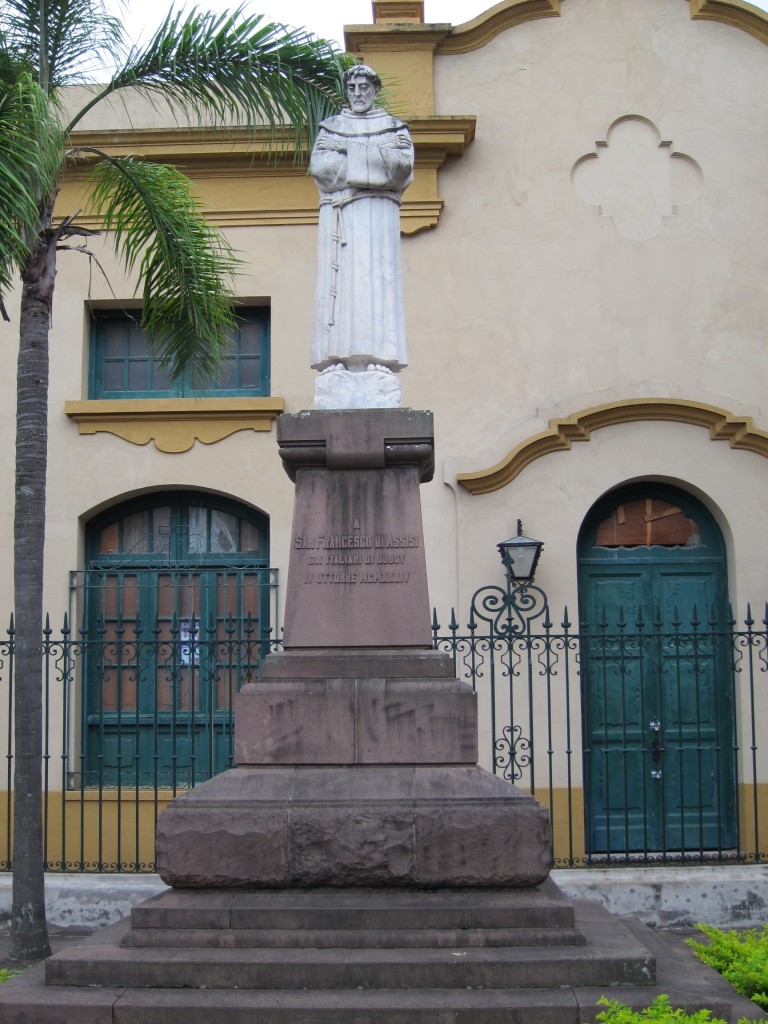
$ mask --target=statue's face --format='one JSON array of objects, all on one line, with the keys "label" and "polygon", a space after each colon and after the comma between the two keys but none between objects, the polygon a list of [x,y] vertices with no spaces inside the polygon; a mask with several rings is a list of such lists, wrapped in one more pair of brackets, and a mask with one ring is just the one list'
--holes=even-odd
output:
[{"label": "statue's face", "polygon": [[347,91],[350,108],[357,113],[366,113],[372,108],[378,94],[379,90],[371,80],[363,76],[352,76],[347,82]]}]

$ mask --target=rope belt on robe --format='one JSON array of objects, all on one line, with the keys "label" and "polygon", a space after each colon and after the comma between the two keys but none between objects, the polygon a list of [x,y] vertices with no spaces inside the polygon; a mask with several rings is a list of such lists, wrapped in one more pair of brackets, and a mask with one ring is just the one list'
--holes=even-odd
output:
[{"label": "rope belt on robe", "polygon": [[335,324],[335,303],[337,296],[337,281],[340,268],[341,256],[341,248],[347,244],[344,232],[344,227],[342,211],[347,206],[360,199],[373,198],[386,199],[401,207],[401,198],[400,194],[389,191],[370,189],[361,189],[353,192],[345,190],[329,195],[323,195],[320,200],[320,206],[331,206],[335,211],[336,215],[334,228],[331,236],[333,243],[331,254],[331,266],[332,274],[326,326],[330,327]]}]

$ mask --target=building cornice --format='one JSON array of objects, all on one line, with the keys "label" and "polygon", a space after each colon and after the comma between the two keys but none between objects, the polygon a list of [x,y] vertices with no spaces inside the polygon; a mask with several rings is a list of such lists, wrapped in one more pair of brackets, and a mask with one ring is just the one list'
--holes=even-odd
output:
[{"label": "building cornice", "polygon": [[561,0],[504,0],[472,20],[454,27],[443,38],[436,47],[436,54],[449,55],[466,53],[486,45],[502,32],[523,23],[544,18],[559,17],[561,8]]},{"label": "building cornice", "polygon": [[764,44],[768,44],[768,12],[760,10],[741,0],[688,0],[690,8],[691,16],[694,20],[708,20],[715,21],[738,28],[746,32]]},{"label": "building cornice", "polygon": [[[463,54],[484,46],[508,29],[533,20],[560,16],[563,0],[503,0],[470,21],[454,26],[447,24],[413,24],[409,22],[395,23],[383,20],[374,25],[345,25],[345,39],[348,50],[353,53],[396,50],[400,51],[426,49],[440,55]],[[741,29],[762,42],[768,44],[768,13],[756,8],[744,0],[684,0],[689,6],[691,19],[715,21]]]},{"label": "building cornice", "polygon": [[[317,190],[307,173],[306,158],[296,161],[291,141],[283,138],[271,146],[269,131],[232,128],[208,133],[190,128],[81,130],[72,135],[72,149],[81,153],[70,162],[64,191],[58,205],[64,215],[86,203],[87,171],[96,156],[88,151],[97,149],[113,156],[131,156],[178,165],[192,180],[208,220],[217,227],[276,225],[314,225],[318,219]],[[475,135],[475,116],[432,116],[413,117],[408,121],[415,148],[415,182],[405,195],[401,209],[401,230],[407,235],[436,225],[444,203],[437,193],[437,173],[449,156],[460,158]],[[79,226],[99,230],[99,221],[86,209],[78,217]],[[222,195],[220,184],[225,177],[231,181]]]},{"label": "building cornice", "polygon": [[[224,128],[209,132],[187,127],[166,127],[151,129],[120,128],[116,129],[77,130],[71,134],[70,151],[81,151],[79,157],[70,161],[70,170],[84,169],[99,158],[87,150],[98,149],[116,157],[131,156],[167,163],[191,161],[193,166],[210,162],[241,164],[245,163],[260,175],[292,174],[307,177],[307,154],[296,161],[292,138],[272,140],[268,129]],[[474,139],[476,116],[411,116],[408,123],[417,156],[435,154],[462,156],[465,145]]]},{"label": "building cornice", "polygon": [[570,450],[574,442],[590,441],[593,430],[640,421],[662,421],[684,423],[709,429],[711,440],[727,440],[732,448],[757,454],[768,458],[768,433],[755,427],[750,417],[738,417],[716,406],[671,398],[638,398],[592,407],[565,418],[550,420],[549,429],[526,438],[496,464],[478,472],[457,474],[457,481],[474,496],[500,490],[512,481],[528,466],[537,459],[550,454]]},{"label": "building cornice", "polygon": [[274,420],[284,409],[284,400],[278,397],[260,398],[232,398],[86,400],[65,402],[65,414],[78,424],[80,434],[110,433],[136,445],[144,445],[153,440],[156,448],[164,453],[178,453],[188,451],[196,441],[211,445],[241,430],[270,431]]}]

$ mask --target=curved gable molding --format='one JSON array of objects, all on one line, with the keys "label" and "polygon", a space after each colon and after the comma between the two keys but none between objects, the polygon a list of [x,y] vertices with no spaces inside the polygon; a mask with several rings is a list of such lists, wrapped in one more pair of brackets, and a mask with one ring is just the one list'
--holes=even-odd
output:
[{"label": "curved gable molding", "polygon": [[[454,27],[436,44],[436,53],[441,54],[459,54],[468,52],[486,45],[502,32],[519,24],[536,19],[560,16],[562,0],[503,0],[472,20]],[[760,10],[743,0],[684,0],[689,4],[691,19],[715,21],[741,29],[763,43],[768,44],[768,12]]]},{"label": "curved gable molding", "polygon": [[437,44],[436,50],[437,54],[459,54],[468,52],[486,45],[502,32],[524,22],[542,18],[560,16],[561,0],[503,0],[472,20],[457,26]]},{"label": "curved gable molding", "polygon": [[692,19],[697,20],[711,20],[742,29],[763,43],[768,45],[768,13],[758,9],[743,0],[688,0]]},{"label": "curved gable molding", "polygon": [[757,429],[750,417],[738,417],[716,406],[675,399],[640,398],[593,407],[566,418],[551,420],[549,429],[534,435],[520,443],[501,461],[487,469],[478,472],[458,474],[457,481],[473,495],[489,493],[507,485],[535,460],[546,455],[569,450],[574,442],[589,441],[593,430],[620,424],[642,421],[670,421],[703,427],[709,430],[711,439],[728,441],[732,448],[752,452],[768,458],[768,432]]}]

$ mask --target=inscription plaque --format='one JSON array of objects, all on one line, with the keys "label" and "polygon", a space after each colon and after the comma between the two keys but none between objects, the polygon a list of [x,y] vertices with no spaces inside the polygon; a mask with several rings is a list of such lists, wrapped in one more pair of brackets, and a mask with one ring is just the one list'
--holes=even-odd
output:
[{"label": "inscription plaque", "polygon": [[304,583],[331,584],[408,584],[411,575],[413,559],[408,555],[421,547],[419,535],[413,534],[372,534],[361,527],[359,518],[355,518],[350,528],[345,533],[326,535],[297,535],[294,542],[298,555],[297,561],[302,567]]}]

